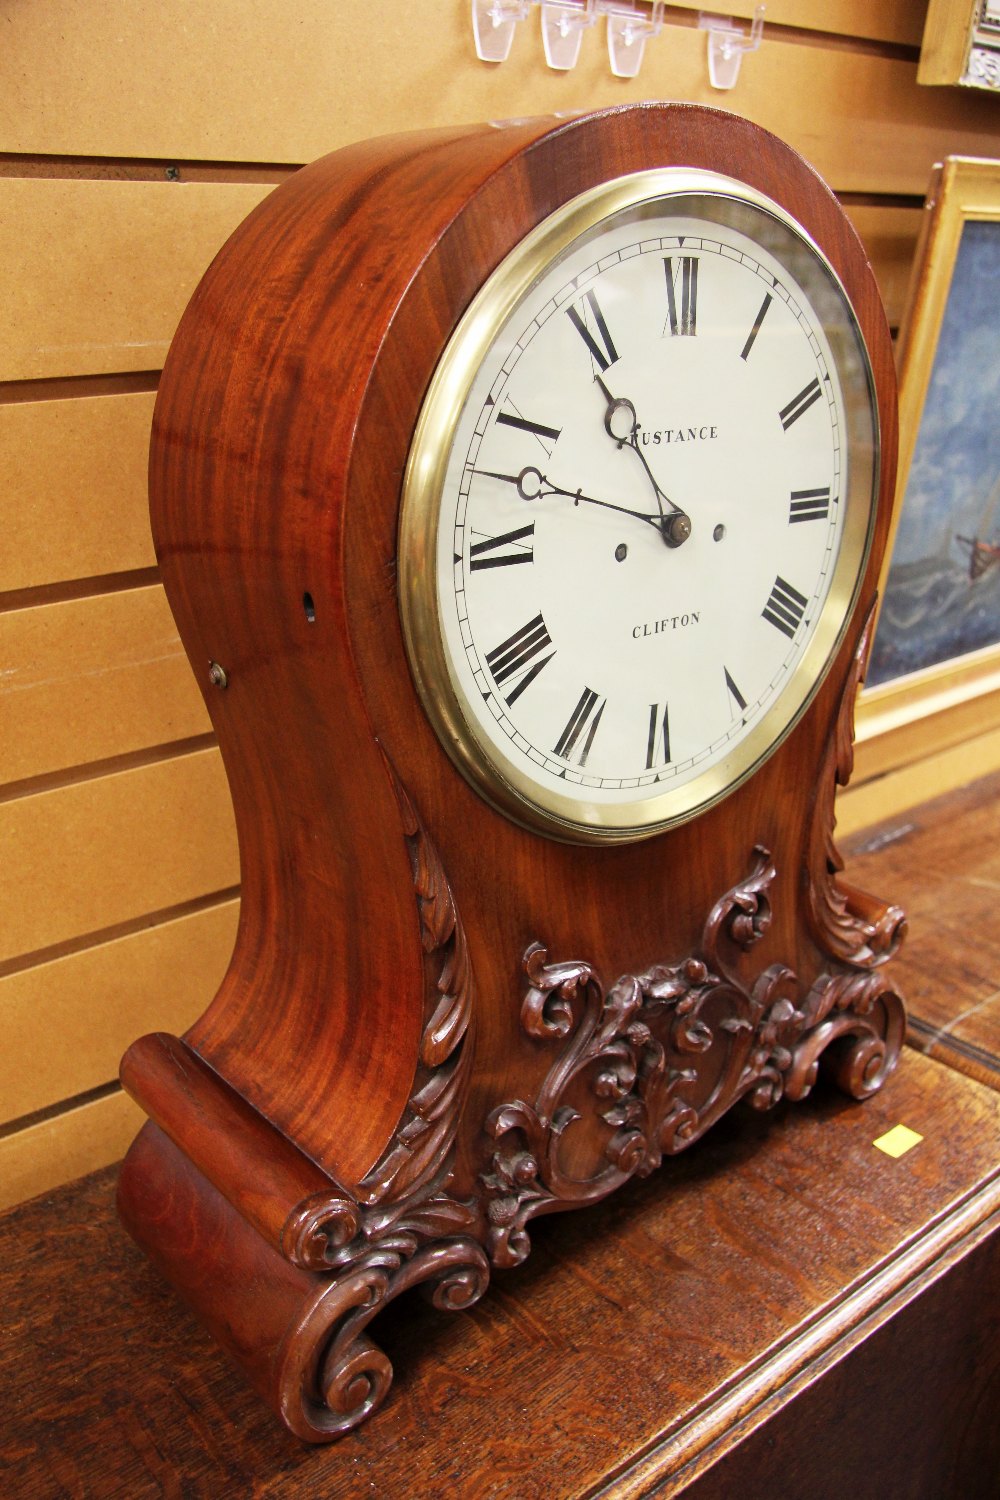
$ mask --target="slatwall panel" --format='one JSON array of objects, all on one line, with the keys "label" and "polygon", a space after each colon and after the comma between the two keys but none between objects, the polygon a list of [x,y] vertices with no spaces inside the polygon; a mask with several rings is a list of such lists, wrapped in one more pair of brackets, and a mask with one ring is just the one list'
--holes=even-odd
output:
[{"label": "slatwall panel", "polygon": [[[577,70],[559,75],[544,68],[535,18],[521,27],[506,65],[484,66],[473,56],[468,0],[325,1],[225,0],[108,5],[105,0],[49,0],[6,8],[0,64],[0,261],[5,282],[0,327],[0,472],[4,476],[0,588],[0,1205],[13,1202],[121,1155],[139,1117],[114,1084],[117,1057],[130,1039],[148,1029],[183,1030],[207,1004],[224,970],[236,927],[238,866],[226,780],[158,582],[145,512],[145,449],[158,372],[178,315],[215,250],[256,203],[296,166],[353,139],[407,128],[571,110],[651,97],[696,100],[735,109],[792,141],[840,193],[869,252],[894,324],[902,314],[925,188],[933,161],[947,153],[1000,154],[997,103],[972,91],[918,88],[915,67],[926,6],[919,0],[769,0],[765,41],[726,96],[709,89],[697,0],[673,4],[635,82],[610,77],[601,26],[587,34]],[[749,17],[754,0],[728,0],[723,10]]]}]

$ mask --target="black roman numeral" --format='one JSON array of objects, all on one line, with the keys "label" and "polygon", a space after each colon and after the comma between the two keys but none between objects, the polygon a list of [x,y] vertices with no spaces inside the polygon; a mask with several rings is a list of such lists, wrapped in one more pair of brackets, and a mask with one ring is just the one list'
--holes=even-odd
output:
[{"label": "black roman numeral", "polygon": [[[698,258],[693,256],[680,256],[679,265],[675,267],[673,257],[664,257],[668,306],[667,326],[672,335],[696,335],[698,271]],[[677,284],[680,279],[680,305],[678,311]]]},{"label": "black roman numeral", "polygon": [[771,293],[766,293],[752,328],[741,353],[741,358],[746,361],[752,349],[773,298]]},{"label": "black roman numeral", "polygon": [[661,720],[659,704],[652,704],[650,710],[646,759],[646,769],[651,769],[657,762],[657,739],[662,733],[662,753],[660,760],[665,763],[669,763],[671,759],[669,729],[668,706],[664,703]]},{"label": "black roman numeral", "polygon": [[547,453],[551,456],[551,445],[559,438],[561,430],[512,413],[502,411],[497,414],[496,422],[532,434],[540,440]]},{"label": "black roman numeral", "polygon": [[829,487],[791,492],[790,501],[789,524],[827,518],[829,514],[831,494]]},{"label": "black roman numeral", "polygon": [[766,605],[761,615],[790,639],[794,638],[795,631],[802,621],[808,602],[807,598],[785,580],[777,576]]},{"label": "black roman numeral", "polygon": [[576,760],[580,766],[585,766],[606,704],[606,699],[599,699],[594,691],[585,687],[581,696],[554,749],[554,753],[566,759],[571,759],[575,748],[582,734],[587,730],[586,738]]},{"label": "black roman numeral", "polygon": [[747,701],[744,697],[735,683],[727,668],[724,667],[724,672],[727,689],[741,712],[745,710],[747,706]]},{"label": "black roman numeral", "polygon": [[[530,523],[522,527],[495,537],[489,537],[470,546],[470,571],[501,567],[533,562],[533,547],[518,545],[533,537],[535,523]],[[510,551],[497,551],[508,546]]]},{"label": "black roman numeral", "polygon": [[552,644],[541,612],[485,656],[487,663],[498,686],[523,673],[505,699],[508,705],[513,704],[552,658],[554,651],[536,661],[536,657]]},{"label": "black roman numeral", "polygon": [[799,419],[819,398],[821,394],[819,379],[815,378],[784,408],[780,411],[779,415],[783,429],[787,431],[793,423]]},{"label": "black roman numeral", "polygon": [[603,371],[616,362],[619,357],[594,292],[588,290],[583,301],[588,303],[597,331],[596,337],[587,326],[578,306],[570,306],[567,310],[568,316],[584,341],[598,366]]}]

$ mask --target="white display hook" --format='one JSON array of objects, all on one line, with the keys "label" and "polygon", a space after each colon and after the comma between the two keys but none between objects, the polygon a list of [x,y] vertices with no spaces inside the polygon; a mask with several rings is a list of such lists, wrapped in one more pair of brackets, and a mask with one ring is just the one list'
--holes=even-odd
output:
[{"label": "white display hook", "polygon": [[699,28],[708,31],[708,61],[710,82],[713,87],[722,90],[732,89],[737,80],[744,53],[758,50],[762,39],[765,5],[756,6],[749,35],[744,35],[735,21],[728,16],[699,13]]},{"label": "white display hook", "polygon": [[594,0],[541,0],[541,24],[544,54],[549,67],[558,70],[570,70],[576,65],[580,52],[583,32],[596,20]]},{"label": "white display hook", "polygon": [[516,25],[527,17],[532,0],[472,0],[472,16],[474,37],[477,55],[481,60],[491,62],[502,62],[506,60],[510,52]]},{"label": "white display hook", "polygon": [[629,78],[637,76],[641,66],[646,40],[659,34],[663,25],[664,0],[655,0],[647,14],[636,10],[632,0],[599,0],[599,6],[607,15],[607,39],[611,71],[616,77]]},{"label": "white display hook", "polygon": [[540,7],[542,40],[546,62],[553,69],[567,71],[576,66],[580,53],[583,33],[603,15],[607,16],[607,41],[611,71],[616,77],[635,78],[641,66],[646,40],[659,34],[663,27],[664,0],[471,0],[473,30],[477,57],[486,62],[504,62],[509,55],[517,25],[527,17],[533,4]]}]

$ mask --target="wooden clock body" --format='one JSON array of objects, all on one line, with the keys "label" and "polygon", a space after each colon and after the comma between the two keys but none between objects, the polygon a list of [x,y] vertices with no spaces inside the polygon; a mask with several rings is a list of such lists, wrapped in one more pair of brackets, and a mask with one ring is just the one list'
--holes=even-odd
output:
[{"label": "wooden clock body", "polygon": [[[832,837],[834,788],[850,774],[852,709],[887,530],[895,467],[895,390],[888,330],[865,255],[833,196],[786,146],[739,118],[681,105],[631,107],[585,118],[400,136],[347,148],[296,174],[249,218],[213,263],[182,321],[163,375],[154,421],[150,507],[164,584],[217,731],[235,806],[243,871],[237,948],[217,998],[185,1038],[145,1037],[125,1055],[122,1080],[150,1116],[122,1170],[119,1205],[126,1225],[297,1434],[321,1442],[357,1425],[383,1398],[392,1370],[363,1330],[386,1300],[421,1282],[444,1308],[467,1306],[485,1289],[490,1270],[525,1258],[532,1216],[593,1201],[691,1142],[741,1096],[762,1107],[811,1088],[821,1054],[856,1098],[874,1090],[896,1060],[903,1007],[882,967],[902,935],[902,913],[841,885]],[[619,174],[674,163],[735,175],[783,204],[827,255],[852,301],[875,371],[882,458],[876,530],[850,627],[817,695],[791,734],[750,780],[705,814],[649,840],[612,847],[575,846],[529,832],[486,805],[445,756],[416,695],[402,639],[395,580],[400,483],[421,402],[445,342],[483,279],[537,223],[570,197]]]}]

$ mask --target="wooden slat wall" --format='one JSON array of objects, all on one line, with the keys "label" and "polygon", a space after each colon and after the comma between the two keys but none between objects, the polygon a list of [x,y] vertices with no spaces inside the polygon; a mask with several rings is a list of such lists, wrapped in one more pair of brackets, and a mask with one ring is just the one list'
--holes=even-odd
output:
[{"label": "wooden slat wall", "polygon": [[[667,6],[667,24],[633,83],[610,77],[601,26],[586,35],[578,69],[559,75],[544,68],[535,17],[520,28],[509,62],[488,67],[474,58],[467,0],[306,1],[290,10],[277,0],[108,5],[102,0],[48,0],[45,5],[5,5],[0,71],[0,262],[5,270],[0,332],[0,473],[4,474],[0,597],[0,1204],[13,1202],[121,1154],[138,1120],[114,1082],[117,1056],[131,1038],[156,1026],[180,1031],[204,1008],[222,975],[236,926],[238,865],[225,775],[160,589],[145,513],[145,449],[158,371],[180,311],[216,249],[251,208],[294,167],[346,142],[385,131],[584,108],[653,96],[697,100],[737,110],[791,140],[840,192],[873,261],[893,323],[901,317],[930,166],[945,153],[1000,154],[997,101],[968,91],[918,88],[915,69],[926,7],[922,0],[769,0],[764,46],[745,60],[737,89],[723,96],[710,90],[697,0]],[[726,0],[731,15],[750,16],[754,0]]]},{"label": "wooden slat wall", "polygon": [[150,568],[155,561],[146,512],[146,456],[154,395],[147,392],[0,404],[0,471],[4,479],[4,544],[0,551],[0,594]]}]

